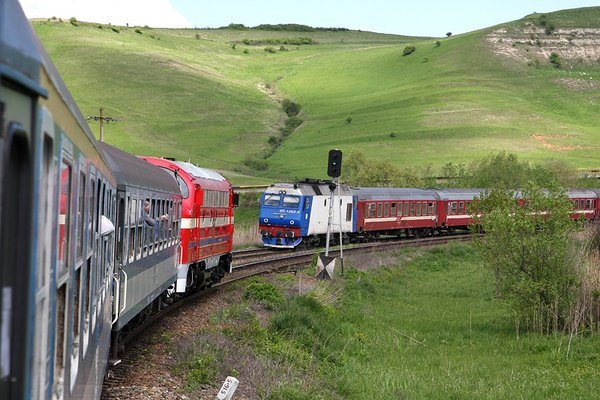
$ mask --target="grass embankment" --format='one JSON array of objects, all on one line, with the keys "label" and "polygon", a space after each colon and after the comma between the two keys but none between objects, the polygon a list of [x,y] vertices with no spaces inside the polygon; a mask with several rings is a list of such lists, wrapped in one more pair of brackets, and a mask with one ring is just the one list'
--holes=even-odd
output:
[{"label": "grass embankment", "polygon": [[[122,28],[120,33],[94,25],[38,22],[34,26],[86,116],[95,114],[102,104],[110,115],[123,119],[107,128],[107,141],[134,153],[173,156],[225,171],[235,182],[250,183],[276,177],[324,176],[326,153],[333,146],[345,151],[360,148],[370,157],[388,158],[400,166],[466,162],[500,150],[516,153],[525,160],[562,159],[577,167],[597,167],[600,130],[596,120],[600,107],[596,90],[575,90],[566,83],[583,79],[593,87],[600,79],[600,63],[574,63],[561,70],[543,61],[537,68],[494,54],[485,38],[491,29],[439,40],[442,45],[435,47],[435,40],[355,31],[343,32],[282,32],[247,30],[167,30]],[[547,14],[558,30],[564,26],[600,27],[596,16],[600,7]],[[302,124],[281,142],[275,139],[286,117],[277,101],[288,97],[302,105]],[[286,51],[265,52],[262,45],[245,45],[242,41],[273,42],[308,37],[317,44],[284,47]],[[249,158],[259,158],[268,155],[262,171],[243,161]],[[416,52],[402,56],[405,45],[415,45]]]},{"label": "grass embankment", "polygon": [[242,383],[240,389],[261,398],[274,399],[503,398],[588,398],[596,393],[600,382],[600,337],[575,337],[570,345],[567,335],[517,334],[511,316],[501,302],[493,298],[494,286],[492,274],[483,269],[473,247],[460,245],[425,251],[410,250],[395,257],[384,255],[354,258],[353,265],[376,264],[391,265],[364,271],[349,269],[345,278],[337,277],[333,283],[317,283],[302,273],[297,278],[282,276],[275,279],[279,292],[260,279],[246,287],[243,297],[247,302],[237,302],[213,317],[214,327],[197,335],[196,342],[211,338],[211,346],[197,346],[195,351],[189,352],[190,343],[179,344],[187,355],[179,366],[180,372],[187,373],[190,391],[196,384],[194,364],[213,372],[213,376],[199,383],[219,382],[222,374],[236,373]]}]

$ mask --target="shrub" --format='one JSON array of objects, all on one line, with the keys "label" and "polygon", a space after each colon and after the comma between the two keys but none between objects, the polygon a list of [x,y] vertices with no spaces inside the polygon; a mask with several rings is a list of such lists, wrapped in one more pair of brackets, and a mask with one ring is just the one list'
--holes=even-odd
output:
[{"label": "shrub", "polygon": [[270,145],[273,147],[277,147],[281,144],[282,140],[282,138],[274,136],[270,136],[268,140],[269,145]]},{"label": "shrub", "polygon": [[142,30],[139,28],[135,28],[134,32],[141,35],[142,34],[143,34]]},{"label": "shrub", "polygon": [[436,48],[441,46],[441,42],[439,40],[435,42],[434,45]]},{"label": "shrub", "polygon": [[252,42],[248,39],[246,38],[242,40],[243,44],[248,45],[252,44],[250,43]]},{"label": "shrub", "polygon": [[231,46],[231,47],[234,51],[236,49],[236,45],[234,42]]},{"label": "shrub", "polygon": [[75,17],[71,17],[69,20],[70,24],[74,26],[78,26],[78,22],[76,18]]},{"label": "shrub", "polygon": [[549,57],[549,61],[555,68],[560,69],[561,65],[561,60],[558,54],[553,52]]},{"label": "shrub", "polygon": [[245,54],[249,54],[249,50],[248,49],[244,49],[243,53]]},{"label": "shrub", "polygon": [[298,115],[302,107],[298,104],[288,99],[284,99],[282,102],[282,107],[284,111],[288,116],[289,117]]},{"label": "shrub", "polygon": [[556,29],[556,26],[554,24],[550,23],[546,26],[545,30],[545,34],[548,35],[552,35]]},{"label": "shrub", "polygon": [[270,46],[266,47],[265,46],[264,51],[265,51],[269,53],[276,53],[276,52],[275,48],[274,48]]},{"label": "shrub", "polygon": [[389,135],[389,137],[394,138],[397,136],[396,132],[390,132]]},{"label": "shrub", "polygon": [[212,383],[216,378],[217,371],[215,367],[215,358],[210,355],[205,355],[197,358],[188,365],[189,370],[187,378],[187,385],[188,389],[193,391],[202,385]]},{"label": "shrub", "polygon": [[151,28],[147,25],[144,25],[143,28],[145,29],[149,29]]},{"label": "shrub", "polygon": [[353,120],[354,119],[350,116],[348,116],[345,120],[345,121],[347,124],[351,124]]},{"label": "shrub", "polygon": [[565,328],[568,322],[578,286],[575,270],[572,266],[569,255],[570,239],[575,227],[570,218],[571,203],[562,189],[557,187],[550,187],[547,192],[531,185],[522,191],[523,197],[528,200],[518,206],[512,190],[493,191],[478,203],[479,210],[483,215],[480,223],[486,233],[483,237],[475,239],[477,246],[485,265],[493,271],[496,279],[496,295],[506,301],[511,307],[517,319],[517,328],[521,327],[528,331],[536,331],[548,333]]},{"label": "shrub", "polygon": [[279,49],[280,52],[288,51],[285,47],[284,45],[281,45]]},{"label": "shrub", "polygon": [[410,46],[406,46],[403,51],[403,56],[406,56],[411,54],[416,51],[416,47],[411,45]]},{"label": "shrub", "polygon": [[120,29],[118,27],[112,26],[111,25],[111,30],[116,33],[120,33]]},{"label": "shrub", "polygon": [[100,24],[96,27],[99,29],[104,29],[103,25]]},{"label": "shrub", "polygon": [[254,157],[247,157],[243,162],[243,164],[252,169],[256,171],[266,171],[268,168],[268,164],[265,160]]},{"label": "shrub", "polygon": [[201,37],[201,35],[197,33],[195,35],[195,39],[199,40]]},{"label": "shrub", "polygon": [[446,35],[448,37],[450,37],[452,34],[452,32],[447,32]]},{"label": "shrub", "polygon": [[284,299],[283,295],[279,291],[277,287],[272,284],[265,282],[251,282],[245,290],[243,294],[243,298],[247,300],[253,300],[258,302],[268,307],[269,308],[273,308],[277,305],[282,303]]}]

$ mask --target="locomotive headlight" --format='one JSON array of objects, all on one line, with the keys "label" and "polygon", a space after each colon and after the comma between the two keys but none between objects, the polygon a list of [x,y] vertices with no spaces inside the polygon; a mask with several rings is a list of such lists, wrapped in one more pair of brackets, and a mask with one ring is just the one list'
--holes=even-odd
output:
[{"label": "locomotive headlight", "polygon": [[268,218],[264,218],[263,222],[264,221],[266,223],[268,223],[269,219],[268,221]]},{"label": "locomotive headlight", "polygon": [[290,223],[290,225],[294,225],[294,220],[291,220]]}]

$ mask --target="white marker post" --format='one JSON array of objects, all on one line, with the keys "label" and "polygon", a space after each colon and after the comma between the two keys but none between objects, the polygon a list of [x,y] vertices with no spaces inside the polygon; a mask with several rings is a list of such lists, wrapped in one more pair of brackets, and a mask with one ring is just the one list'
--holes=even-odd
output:
[{"label": "white marker post", "polygon": [[217,396],[217,400],[231,400],[239,384],[239,380],[234,377],[228,376],[224,382]]}]

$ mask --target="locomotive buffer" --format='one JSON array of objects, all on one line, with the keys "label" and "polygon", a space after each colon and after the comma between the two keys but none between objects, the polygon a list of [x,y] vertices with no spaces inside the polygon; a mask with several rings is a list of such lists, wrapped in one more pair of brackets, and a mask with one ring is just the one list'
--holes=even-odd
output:
[{"label": "locomotive buffer", "polygon": [[343,276],[343,254],[342,245],[343,241],[342,224],[342,203],[338,177],[341,175],[342,153],[340,150],[334,149],[329,151],[328,162],[328,168],[327,172],[328,176],[333,177],[332,181],[329,185],[330,193],[328,220],[326,236],[326,247],[325,254],[320,254],[317,263],[317,277],[324,279],[332,279],[335,263],[335,257],[329,257],[330,238],[333,222],[333,212],[334,194],[337,187],[338,197],[340,199],[339,224],[340,261],[341,269]]}]

